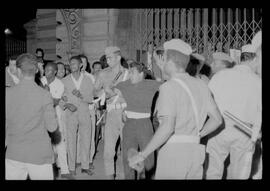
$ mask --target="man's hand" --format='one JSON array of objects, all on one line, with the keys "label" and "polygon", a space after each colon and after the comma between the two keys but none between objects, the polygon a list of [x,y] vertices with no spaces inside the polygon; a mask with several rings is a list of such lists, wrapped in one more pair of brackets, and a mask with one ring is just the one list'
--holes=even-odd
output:
[{"label": "man's hand", "polygon": [[129,165],[130,167],[138,171],[141,171],[143,160],[144,162],[144,157],[139,153],[135,155],[129,158],[128,157]]},{"label": "man's hand", "polygon": [[74,89],[72,92],[72,94],[81,99],[83,99],[83,97],[79,90]]},{"label": "man's hand", "polygon": [[67,103],[63,106],[68,109],[72,112],[75,112],[77,109],[78,108],[74,105],[70,103]]},{"label": "man's hand", "polygon": [[162,72],[164,67],[165,61],[165,60],[163,56],[161,55],[157,55],[155,51],[153,54],[153,56],[156,61],[157,66],[161,69]]}]

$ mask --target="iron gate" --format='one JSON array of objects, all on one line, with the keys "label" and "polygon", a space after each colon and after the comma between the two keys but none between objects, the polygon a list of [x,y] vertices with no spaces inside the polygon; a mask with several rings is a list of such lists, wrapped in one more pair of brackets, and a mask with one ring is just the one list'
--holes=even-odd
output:
[{"label": "iron gate", "polygon": [[257,31],[261,30],[262,26],[262,9],[248,8],[239,9],[237,8],[220,8],[216,9],[214,8],[208,9],[194,8],[184,9],[181,8],[177,9],[137,9],[136,19],[135,40],[134,45],[138,51],[137,56],[137,61],[147,62],[146,52],[153,46],[161,46],[166,40],[174,38],[180,38],[190,44],[194,50],[203,55],[208,59],[214,51],[220,51],[229,52],[229,48],[240,49],[243,44],[250,43],[252,38]]}]

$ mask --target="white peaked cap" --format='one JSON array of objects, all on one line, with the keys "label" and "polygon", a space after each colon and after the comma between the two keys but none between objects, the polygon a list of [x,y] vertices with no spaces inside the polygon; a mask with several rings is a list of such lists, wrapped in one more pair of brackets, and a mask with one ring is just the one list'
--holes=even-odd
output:
[{"label": "white peaked cap", "polygon": [[178,51],[185,55],[189,55],[188,56],[192,53],[192,49],[190,45],[182,40],[180,39],[171,39],[173,40],[166,41],[164,44],[164,49],[167,50],[169,49]]},{"label": "white peaked cap", "polygon": [[251,53],[255,53],[256,51],[253,45],[251,44],[247,44],[243,46],[242,45],[241,52],[244,53],[244,52]]},{"label": "white peaked cap", "polygon": [[261,45],[262,43],[262,31],[261,30],[255,34],[252,40],[252,47],[253,45],[256,51]]}]

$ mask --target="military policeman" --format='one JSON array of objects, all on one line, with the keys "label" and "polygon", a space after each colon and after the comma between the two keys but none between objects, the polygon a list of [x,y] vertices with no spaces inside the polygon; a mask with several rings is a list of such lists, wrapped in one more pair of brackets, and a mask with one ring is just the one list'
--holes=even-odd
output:
[{"label": "military policeman", "polygon": [[[202,80],[192,77],[184,71],[189,61],[192,50],[190,45],[179,39],[173,39],[164,43],[165,55],[165,64],[160,66],[169,77],[168,81],[161,85],[159,89],[160,93],[157,102],[157,110],[160,123],[159,127],[153,137],[144,150],[143,150],[129,160],[129,165],[134,168],[137,168],[137,164],[141,162],[151,153],[155,150],[161,147],[158,152],[157,166],[155,178],[158,179],[202,179],[203,169],[203,164],[205,157],[205,147],[199,144],[200,138],[215,130],[221,123],[221,116],[207,86]],[[202,129],[202,127],[208,114],[209,118]]]},{"label": "military policeman", "polygon": [[128,70],[122,67],[120,62],[121,56],[120,49],[114,46],[112,47],[106,47],[105,52],[106,57],[109,67],[103,70],[99,73],[95,82],[95,86],[96,94],[99,95],[102,91],[106,94],[107,112],[105,128],[104,133],[104,158],[105,172],[106,176],[110,179],[115,179],[115,169],[114,164],[115,148],[117,141],[122,132],[123,123],[122,120],[122,111],[126,104],[123,99],[118,93],[117,95],[110,89],[119,83],[119,82],[124,81],[128,79]]},{"label": "military policeman", "polygon": [[230,153],[230,164],[228,170],[228,179],[245,179],[249,178],[251,169],[252,155],[254,151],[254,144],[257,140],[261,123],[261,80],[259,76],[255,74],[258,64],[256,61],[256,56],[255,51],[251,52],[252,46],[243,47],[240,64],[229,69],[225,69],[215,74],[210,81],[209,85],[219,109],[222,114],[226,111],[230,113],[242,121],[251,126],[252,130],[252,134],[251,138],[242,132],[235,128],[236,124],[224,115],[225,127],[219,134],[209,140],[207,144],[207,151],[209,154],[209,167],[207,173],[207,179],[221,179],[223,174],[224,164],[225,159]]}]

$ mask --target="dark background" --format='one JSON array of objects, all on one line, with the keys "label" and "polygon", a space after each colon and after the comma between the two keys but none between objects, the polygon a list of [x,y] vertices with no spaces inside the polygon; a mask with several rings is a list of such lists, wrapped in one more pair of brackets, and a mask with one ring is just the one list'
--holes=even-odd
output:
[{"label": "dark background", "polygon": [[23,26],[26,23],[35,18],[36,18],[36,13],[37,9],[35,8],[28,8],[24,7],[23,9],[13,9],[13,11],[7,13],[3,20],[4,20],[4,27],[5,29],[8,28],[12,31],[12,35],[11,33],[10,36],[16,39],[26,40],[26,31]]}]

